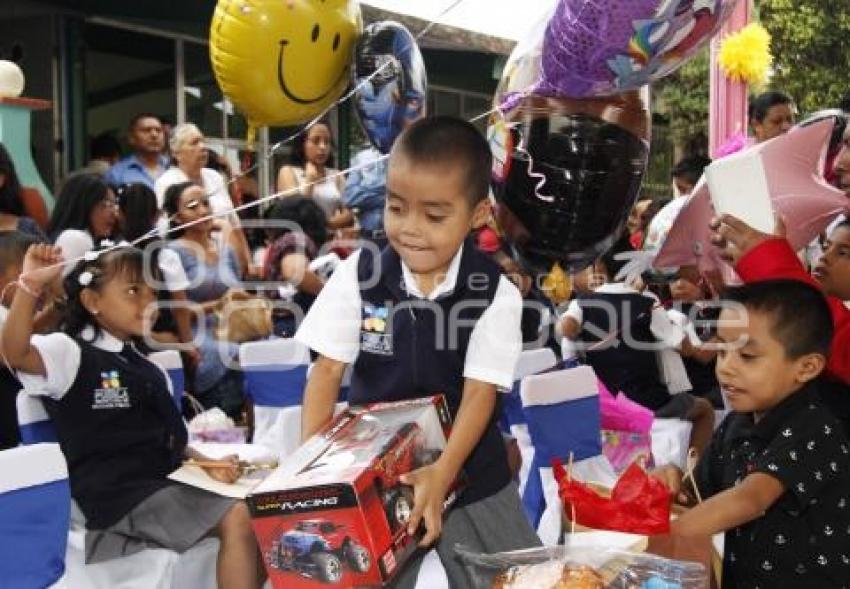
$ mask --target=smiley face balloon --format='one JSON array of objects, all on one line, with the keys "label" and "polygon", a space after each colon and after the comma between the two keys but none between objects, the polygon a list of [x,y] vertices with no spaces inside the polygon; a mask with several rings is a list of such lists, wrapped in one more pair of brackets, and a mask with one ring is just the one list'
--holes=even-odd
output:
[{"label": "smiley face balloon", "polygon": [[354,0],[218,0],[211,25],[210,38],[210,55],[216,79],[223,92],[245,115],[251,127],[296,125],[310,120],[338,99],[348,84],[354,46],[362,28],[359,4]]}]

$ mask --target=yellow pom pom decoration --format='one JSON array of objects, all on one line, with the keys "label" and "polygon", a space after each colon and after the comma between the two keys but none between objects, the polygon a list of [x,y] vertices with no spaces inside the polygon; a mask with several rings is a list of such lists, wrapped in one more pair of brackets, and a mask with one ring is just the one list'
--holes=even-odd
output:
[{"label": "yellow pom pom decoration", "polygon": [[751,23],[736,33],[728,36],[722,41],[718,56],[718,61],[723,72],[730,79],[752,85],[764,85],[767,81],[773,61],[773,57],[770,51],[770,34],[760,23]]},{"label": "yellow pom pom decoration", "polygon": [[544,293],[554,304],[560,304],[568,300],[571,294],[572,289],[571,280],[558,263],[555,263],[549,273],[545,278],[541,286]]}]

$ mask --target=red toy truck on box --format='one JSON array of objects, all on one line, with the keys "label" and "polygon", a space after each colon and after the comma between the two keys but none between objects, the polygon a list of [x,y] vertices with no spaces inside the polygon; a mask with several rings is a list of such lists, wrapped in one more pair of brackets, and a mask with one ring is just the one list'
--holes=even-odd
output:
[{"label": "red toy truck on box", "polygon": [[256,488],[247,499],[252,514],[254,530],[273,586],[277,589],[309,588],[336,585],[343,587],[377,587],[392,578],[415,547],[416,539],[407,533],[406,525],[413,506],[412,488],[400,484],[400,475],[435,461],[445,446],[450,426],[450,415],[443,396],[402,402],[375,404],[346,410],[322,431],[307,442]]}]

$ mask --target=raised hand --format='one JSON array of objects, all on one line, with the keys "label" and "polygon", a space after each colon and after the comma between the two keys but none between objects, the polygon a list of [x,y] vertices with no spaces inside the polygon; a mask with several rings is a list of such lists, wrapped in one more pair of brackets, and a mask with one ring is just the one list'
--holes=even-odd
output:
[{"label": "raised hand", "polygon": [[43,289],[61,275],[63,258],[60,247],[47,244],[34,244],[28,249],[23,262],[22,271],[19,279],[25,286],[25,290],[29,289],[40,293]]},{"label": "raised hand", "polygon": [[712,242],[721,252],[721,257],[732,263],[736,263],[744,255],[762,242],[779,237],[784,237],[786,232],[784,223],[781,217],[777,216],[773,235],[763,233],[751,227],[739,219],[731,215],[723,215],[718,218],[711,219],[710,226],[712,230]]}]

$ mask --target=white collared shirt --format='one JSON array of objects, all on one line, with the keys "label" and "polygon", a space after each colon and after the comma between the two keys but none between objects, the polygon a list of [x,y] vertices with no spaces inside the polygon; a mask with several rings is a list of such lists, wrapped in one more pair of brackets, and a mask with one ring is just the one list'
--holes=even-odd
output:
[{"label": "white collared shirt", "polygon": [[[81,364],[81,350],[79,344],[67,334],[57,332],[46,335],[34,335],[31,339],[31,344],[39,353],[45,368],[44,376],[17,371],[17,376],[27,394],[37,396],[47,396],[59,401],[69,390],[75,381]],[[125,343],[103,329],[101,335],[92,342],[93,346],[105,351],[119,353]],[[81,334],[82,339],[89,341],[94,333],[92,327],[86,327]],[[152,363],[165,375],[169,393],[172,394],[172,386],[166,372],[157,365]]]},{"label": "white collared shirt", "polygon": [[[340,264],[322,290],[298,329],[295,338],[319,354],[350,365],[356,360],[360,350],[361,300],[357,272],[359,254],[358,250]],[[522,347],[520,324],[523,302],[518,289],[505,276],[501,276],[492,302],[483,312],[472,330],[464,364],[464,377],[508,388],[512,386],[515,366]],[[453,291],[456,286],[462,252],[462,246],[450,263],[445,279],[426,297],[430,301]],[[402,261],[402,274],[405,288],[409,294],[420,299],[425,299],[410,269]]]}]

